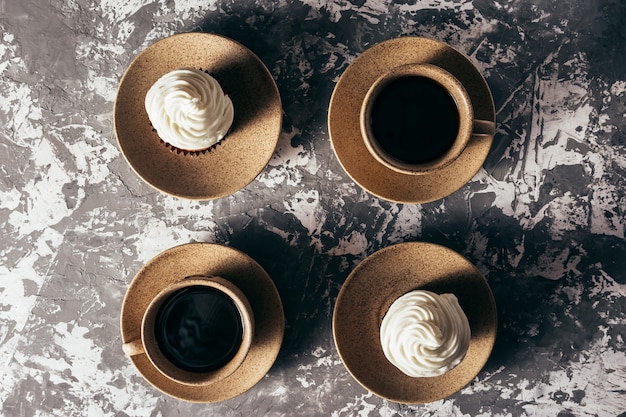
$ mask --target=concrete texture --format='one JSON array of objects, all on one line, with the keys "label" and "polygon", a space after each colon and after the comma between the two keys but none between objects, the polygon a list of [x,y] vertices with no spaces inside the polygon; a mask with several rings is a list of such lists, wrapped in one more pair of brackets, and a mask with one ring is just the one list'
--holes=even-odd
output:
[{"label": "concrete texture", "polygon": [[[0,0],[0,411],[4,416],[167,416],[172,415],[363,416],[617,416],[626,414],[626,219],[626,3],[620,0],[505,0],[425,1],[347,0],[218,1],[214,0]],[[224,34],[244,44],[261,58],[275,78],[283,100],[283,133],[271,162],[254,182],[231,196],[208,202],[185,201],[158,193],[139,179],[122,158],[112,130],[112,108],[118,81],[132,59],[155,40],[188,30]],[[336,81],[352,60],[372,44],[401,35],[424,36],[443,41],[466,53],[483,73],[493,91],[498,120],[496,139],[483,168],[466,186],[443,200],[421,205],[401,205],[374,198],[351,181],[332,153],[326,123],[328,102]],[[469,386],[447,399],[420,406],[394,405],[367,392],[350,377],[339,359],[331,337],[331,317],[337,293],[351,270],[374,251],[405,240],[440,243],[466,256],[486,277],[496,297],[500,327],[495,349],[486,367]],[[283,299],[287,327],[283,347],[275,365],[259,384],[235,399],[212,405],[188,404],[159,393],[143,380],[122,352],[119,323],[122,298],[133,276],[152,256],[175,245],[196,241],[224,243],[248,253],[269,272]]]}]

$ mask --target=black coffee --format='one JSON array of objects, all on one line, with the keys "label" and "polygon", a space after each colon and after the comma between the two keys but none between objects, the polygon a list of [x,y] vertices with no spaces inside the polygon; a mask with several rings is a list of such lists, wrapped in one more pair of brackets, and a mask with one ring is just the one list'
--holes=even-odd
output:
[{"label": "black coffee", "polygon": [[392,81],[383,89],[373,103],[371,113],[371,125],[374,137],[381,147],[391,156],[397,160],[412,164],[417,164],[431,161],[444,154],[452,145],[456,138],[459,127],[459,116],[454,100],[446,90],[435,81],[421,76],[405,76]]},{"label": "black coffee", "polygon": [[243,326],[239,310],[232,300],[220,291],[209,287],[199,286],[192,286],[177,291],[168,298],[158,311],[155,324],[155,331],[157,343],[164,356],[179,368],[194,372],[206,372],[214,370],[226,364],[236,353],[242,341]]}]

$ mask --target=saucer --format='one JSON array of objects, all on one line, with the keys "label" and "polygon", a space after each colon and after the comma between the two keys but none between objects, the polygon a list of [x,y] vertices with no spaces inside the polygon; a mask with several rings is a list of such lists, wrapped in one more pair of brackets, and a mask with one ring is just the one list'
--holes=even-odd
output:
[{"label": "saucer", "polygon": [[[118,144],[125,158],[135,172],[148,184],[160,191],[176,197],[200,200],[210,200],[231,194],[251,183],[266,166],[273,154],[282,129],[282,110],[279,92],[271,75],[261,60],[247,48],[233,40],[215,34],[199,33],[184,33],[171,36],[155,42],[137,56],[130,65],[121,79],[118,89],[114,107],[114,124]],[[233,124],[229,133],[225,138],[207,152],[186,154],[172,149],[163,142],[152,128],[146,112],[144,102],[147,91],[161,76],[173,70],[189,67],[206,70],[217,79],[233,102],[235,114]]]},{"label": "saucer", "polygon": [[[352,376],[365,388],[376,395],[394,402],[410,404],[427,403],[445,398],[462,389],[476,377],[487,361],[495,342],[497,327],[497,313],[494,298],[486,280],[470,262],[456,252],[441,246],[427,243],[413,242],[393,245],[371,255],[358,265],[347,278],[338,295],[333,315],[333,335],[338,352],[345,366]],[[403,373],[386,359],[380,342],[379,329],[383,318],[392,302],[402,295],[414,289],[428,290],[438,293],[451,293],[455,295],[468,318],[471,330],[471,341],[466,356],[459,365],[441,376],[428,378],[413,378]]]},{"label": "saucer", "polygon": [[238,396],[256,385],[268,372],[278,355],[284,335],[284,318],[281,299],[273,281],[260,265],[245,254],[237,250],[220,244],[194,243],[174,247],[159,254],[142,267],[131,283],[123,301],[121,316],[121,330],[123,343],[140,338],[142,317],[150,301],[163,289],[174,282],[191,275],[215,275],[220,276],[234,283],[246,296],[252,307],[255,319],[255,335],[248,354],[243,363],[234,373],[216,383],[198,386],[183,385],[168,378],[162,374],[154,367],[145,354],[134,355],[130,359],[142,376],[157,389],[173,397],[186,401],[207,403],[223,401]]},{"label": "saucer", "polygon": [[465,86],[473,105],[475,118],[495,122],[495,108],[490,90],[483,76],[466,56],[442,42],[419,37],[401,37],[382,42],[366,50],[351,63],[340,78],[333,92],[329,107],[328,123],[332,146],[340,163],[349,176],[364,189],[377,197],[400,203],[424,203],[434,201],[447,196],[464,186],[479,170],[487,156],[493,140],[493,136],[474,137],[460,157],[448,166],[430,174],[414,175],[398,173],[381,164],[369,153],[361,136],[359,117],[361,105],[371,85],[384,73],[398,66],[413,63],[429,63],[440,67],[451,73]]}]

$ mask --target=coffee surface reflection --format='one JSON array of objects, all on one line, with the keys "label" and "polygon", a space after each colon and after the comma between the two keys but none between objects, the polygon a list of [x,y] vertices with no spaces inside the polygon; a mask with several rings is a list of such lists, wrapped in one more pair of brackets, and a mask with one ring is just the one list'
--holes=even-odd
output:
[{"label": "coffee surface reflection", "polygon": [[232,300],[222,292],[214,288],[196,285],[184,288],[176,291],[168,297],[158,311],[155,324],[155,334],[157,343],[164,356],[177,367],[192,372],[208,372],[220,368],[231,360],[237,352],[242,342],[243,328],[240,312]]}]

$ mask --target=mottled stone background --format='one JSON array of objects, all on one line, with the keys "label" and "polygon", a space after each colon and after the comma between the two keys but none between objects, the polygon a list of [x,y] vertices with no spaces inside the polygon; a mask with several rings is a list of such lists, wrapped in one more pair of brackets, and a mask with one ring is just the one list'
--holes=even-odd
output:
[{"label": "mottled stone background", "polygon": [[[246,416],[626,416],[626,3],[621,0],[403,0],[266,0],[244,1],[190,0],[0,0],[0,413],[5,416],[160,416],[185,415]],[[281,92],[284,109],[283,133],[273,159],[257,180],[232,196],[209,202],[179,200],[156,192],[136,177],[120,154],[113,131],[112,111],[117,83],[130,61],[153,41],[185,30],[224,34],[246,45],[266,63]],[[349,180],[332,153],[326,121],[330,95],[339,76],[356,56],[377,42],[402,35],[418,35],[444,41],[470,56],[491,85],[497,110],[498,134],[484,167],[469,184],[443,200],[423,205],[394,204],[373,197]],[[391,244],[405,241],[426,241],[446,245],[470,259],[486,275],[497,300],[500,324],[497,343],[488,365],[468,387],[447,399],[419,407],[389,403],[363,390],[344,369],[331,338],[331,318],[336,295],[349,272],[368,255]],[[283,348],[273,368],[257,386],[235,399],[212,405],[188,404],[161,394],[146,383],[122,353],[119,324],[121,303],[129,282],[142,265],[157,253],[176,245],[194,241],[224,243],[245,251],[269,272],[282,295],[287,325]]]}]

